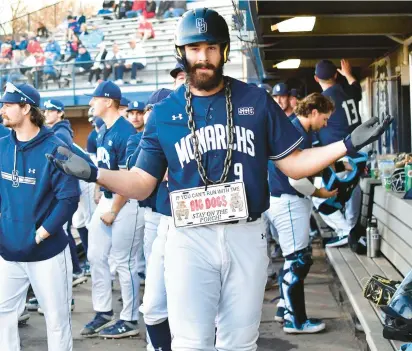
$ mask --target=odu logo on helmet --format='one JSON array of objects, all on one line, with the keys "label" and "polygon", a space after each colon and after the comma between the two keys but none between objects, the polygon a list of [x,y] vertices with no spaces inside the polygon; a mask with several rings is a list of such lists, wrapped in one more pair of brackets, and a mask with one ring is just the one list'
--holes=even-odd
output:
[{"label": "odu logo on helmet", "polygon": [[207,24],[204,19],[205,18],[197,18],[196,21],[196,26],[198,29],[200,34],[201,33],[206,33],[207,31]]}]

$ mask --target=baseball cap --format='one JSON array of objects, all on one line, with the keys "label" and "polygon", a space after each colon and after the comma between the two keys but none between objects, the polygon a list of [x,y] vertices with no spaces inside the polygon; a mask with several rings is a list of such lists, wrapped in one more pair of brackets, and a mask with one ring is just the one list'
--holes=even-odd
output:
[{"label": "baseball cap", "polygon": [[120,106],[123,107],[127,107],[129,105],[130,101],[130,100],[125,97],[122,97],[120,101]]},{"label": "baseball cap", "polygon": [[96,88],[93,93],[94,94],[85,94],[86,96],[99,97],[121,100],[122,95],[121,92],[120,88],[114,83],[110,81],[102,81]]},{"label": "baseball cap", "polygon": [[51,99],[44,102],[44,106],[45,110],[51,110],[60,111],[64,111],[64,105],[61,101],[53,99]]},{"label": "baseball cap", "polygon": [[15,85],[11,82],[7,82],[5,87],[5,91],[3,95],[0,100],[0,103],[26,103],[35,106],[39,107],[40,103],[40,95],[36,89],[32,86],[24,83]]},{"label": "baseball cap", "polygon": [[289,93],[287,85],[284,83],[278,83],[273,87],[272,94],[274,96],[282,96],[289,95]]},{"label": "baseball cap", "polygon": [[320,60],[316,65],[315,70],[315,74],[319,79],[323,79],[326,80],[331,78],[336,74],[337,70],[336,66],[329,60]]},{"label": "baseball cap", "polygon": [[178,63],[177,63],[175,67],[175,68],[170,71],[170,74],[175,80],[177,76],[180,72],[184,72],[184,68],[182,64]]},{"label": "baseball cap", "polygon": [[168,96],[169,96],[172,91],[173,90],[162,88],[152,93],[149,98],[146,104],[149,105],[153,105],[159,102]]},{"label": "baseball cap", "polygon": [[146,104],[143,102],[135,101],[133,101],[128,104],[127,112],[135,110],[138,111],[144,111]]}]

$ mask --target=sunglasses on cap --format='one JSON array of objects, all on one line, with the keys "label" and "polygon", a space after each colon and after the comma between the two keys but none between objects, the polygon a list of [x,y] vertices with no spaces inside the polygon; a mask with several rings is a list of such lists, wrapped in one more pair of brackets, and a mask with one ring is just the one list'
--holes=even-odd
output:
[{"label": "sunglasses on cap", "polygon": [[31,98],[19,89],[12,83],[11,82],[7,82],[5,88],[5,93],[9,93],[13,94],[14,93],[18,93],[24,97],[28,99],[34,104],[36,105],[36,102]]},{"label": "sunglasses on cap", "polygon": [[47,101],[44,103],[44,107],[47,109],[55,108],[55,109],[60,111],[63,109],[59,106],[54,105],[56,104],[51,103],[51,101]]}]

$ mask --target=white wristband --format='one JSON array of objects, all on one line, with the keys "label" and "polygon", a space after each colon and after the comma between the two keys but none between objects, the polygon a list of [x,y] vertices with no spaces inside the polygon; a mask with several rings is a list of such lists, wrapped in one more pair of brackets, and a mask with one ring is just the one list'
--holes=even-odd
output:
[{"label": "white wristband", "polygon": [[297,180],[288,177],[290,185],[296,190],[303,195],[307,196],[311,196],[316,190],[316,188],[313,184],[308,178],[304,178]]}]

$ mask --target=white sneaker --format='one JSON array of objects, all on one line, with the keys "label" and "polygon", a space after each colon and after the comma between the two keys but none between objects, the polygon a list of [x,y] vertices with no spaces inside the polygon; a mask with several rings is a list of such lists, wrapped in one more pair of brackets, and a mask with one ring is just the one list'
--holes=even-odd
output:
[{"label": "white sneaker", "polygon": [[296,326],[295,323],[289,320],[285,320],[283,329],[285,333],[290,334],[310,334],[317,333],[325,329],[326,328],[325,323],[318,319],[308,319],[306,322],[299,327]]},{"label": "white sneaker", "polygon": [[84,271],[80,271],[82,272],[78,273],[79,274],[73,273],[72,287],[75,287],[80,284],[87,282],[88,278],[85,275]]},{"label": "white sneaker", "polygon": [[130,79],[130,84],[134,85],[137,84],[137,80],[136,79],[132,79],[131,81]]},{"label": "white sneaker", "polygon": [[37,298],[33,297],[34,298],[30,298],[28,302],[26,303],[26,307],[28,311],[37,311],[38,307],[39,309],[39,304]]},{"label": "white sneaker", "polygon": [[125,82],[121,79],[119,79],[114,82],[116,85],[123,85],[124,83]]}]

